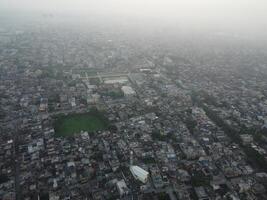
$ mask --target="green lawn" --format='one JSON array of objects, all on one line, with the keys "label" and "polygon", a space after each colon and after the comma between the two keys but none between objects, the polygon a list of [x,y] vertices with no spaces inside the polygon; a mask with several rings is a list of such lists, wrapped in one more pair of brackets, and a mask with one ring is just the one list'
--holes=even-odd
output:
[{"label": "green lawn", "polygon": [[71,136],[77,133],[80,133],[80,131],[85,131],[92,132],[107,129],[109,124],[107,120],[100,112],[96,111],[90,111],[92,112],[81,114],[73,114],[65,116],[59,116],[55,121],[54,125],[56,136]]}]

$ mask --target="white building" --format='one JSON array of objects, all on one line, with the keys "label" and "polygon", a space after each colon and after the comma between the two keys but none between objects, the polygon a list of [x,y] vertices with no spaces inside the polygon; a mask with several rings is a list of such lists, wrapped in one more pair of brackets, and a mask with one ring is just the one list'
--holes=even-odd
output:
[{"label": "white building", "polygon": [[87,97],[87,103],[90,104],[95,104],[99,101],[100,97],[100,95],[98,94],[89,94]]},{"label": "white building", "polygon": [[76,101],[75,97],[72,97],[70,101],[72,107],[75,107],[76,105]]},{"label": "white building", "polygon": [[121,196],[125,195],[129,193],[129,190],[124,180],[121,180],[117,182],[116,185],[120,195]]},{"label": "white building", "polygon": [[135,179],[136,179],[142,182],[142,183],[146,183],[147,182],[149,173],[143,169],[138,166],[130,166],[130,170]]},{"label": "white building", "polygon": [[129,98],[129,96],[133,96],[137,93],[131,88],[133,87],[127,86],[122,86],[122,88],[121,88],[123,92],[126,97],[128,96]]},{"label": "white building", "polygon": [[241,135],[240,136],[240,137],[242,141],[243,144],[246,145],[251,144],[253,142],[253,138],[252,135],[247,134],[243,134]]}]

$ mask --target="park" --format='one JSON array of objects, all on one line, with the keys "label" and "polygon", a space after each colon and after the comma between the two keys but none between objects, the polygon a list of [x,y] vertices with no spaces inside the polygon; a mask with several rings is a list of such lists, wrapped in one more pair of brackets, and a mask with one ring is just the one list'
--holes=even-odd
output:
[{"label": "park", "polygon": [[100,111],[96,110],[91,110],[90,112],[84,113],[73,114],[65,115],[61,115],[57,116],[54,122],[55,134],[58,137],[65,137],[72,136],[81,132],[82,131],[86,131],[90,133],[92,133],[96,131],[106,130],[107,129],[109,125],[108,121]]}]

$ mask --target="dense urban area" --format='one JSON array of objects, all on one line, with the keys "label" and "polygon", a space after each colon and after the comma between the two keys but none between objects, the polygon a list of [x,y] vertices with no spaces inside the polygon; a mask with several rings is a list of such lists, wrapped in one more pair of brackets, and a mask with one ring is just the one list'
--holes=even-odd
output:
[{"label": "dense urban area", "polygon": [[47,22],[54,16],[43,16],[43,21],[22,26],[7,25],[0,27],[0,199],[7,200],[61,200],[75,199],[100,200],[125,199],[138,200],[195,200],[260,200],[267,199],[267,47],[260,43],[254,44],[241,38],[234,38],[223,35],[190,36],[169,34],[163,32],[141,33],[136,29],[127,27],[67,25]]}]

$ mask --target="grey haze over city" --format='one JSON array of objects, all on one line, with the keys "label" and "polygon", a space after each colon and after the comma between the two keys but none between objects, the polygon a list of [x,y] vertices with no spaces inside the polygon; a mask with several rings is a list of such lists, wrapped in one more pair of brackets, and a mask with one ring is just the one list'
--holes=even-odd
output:
[{"label": "grey haze over city", "polygon": [[95,17],[103,17],[108,24],[111,19],[132,19],[133,21],[146,22],[146,25],[153,24],[159,25],[168,24],[172,27],[177,27],[195,29],[202,31],[222,32],[226,34],[230,34],[253,37],[261,37],[265,38],[265,31],[267,24],[267,2],[263,0],[203,0],[120,0],[47,0],[0,0],[1,5],[0,9],[6,12],[14,14],[19,13],[22,15],[28,13],[37,13],[48,12],[54,14],[64,15],[80,17],[84,17],[88,16]]},{"label": "grey haze over city", "polygon": [[267,0],[0,0],[0,200],[192,200],[263,200],[267,198]]}]

